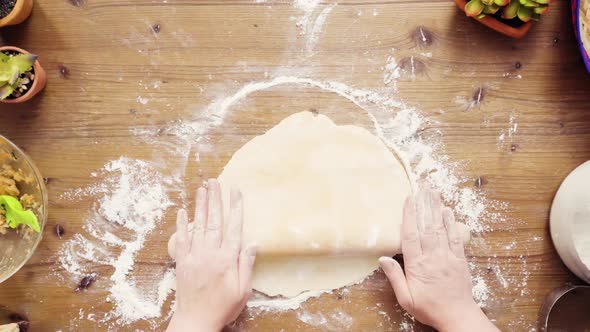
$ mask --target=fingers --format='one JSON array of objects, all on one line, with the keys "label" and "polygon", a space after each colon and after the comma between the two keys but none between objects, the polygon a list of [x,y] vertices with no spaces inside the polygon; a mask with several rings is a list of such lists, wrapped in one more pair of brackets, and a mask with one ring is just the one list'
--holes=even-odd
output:
[{"label": "fingers", "polygon": [[434,231],[437,232],[445,230],[443,222],[443,217],[442,215],[443,211],[443,207],[441,197],[439,192],[431,190],[430,193],[431,208],[432,216],[431,224]]},{"label": "fingers", "polygon": [[443,212],[445,207],[442,202],[441,195],[438,191],[431,190],[430,193],[432,210],[432,229],[436,238],[435,246],[434,250],[438,251],[441,253],[448,251],[448,238],[446,229],[444,225]]},{"label": "fingers", "polygon": [[221,189],[218,181],[214,179],[210,179],[208,182],[208,199],[207,222],[205,232],[205,242],[212,247],[217,248],[221,245],[223,229],[223,209],[221,193]]},{"label": "fingers", "polygon": [[208,203],[207,190],[202,187],[197,190],[196,199],[195,210],[194,219],[195,217],[192,238],[193,236],[192,243],[198,245],[202,244],[204,240],[205,230],[207,223],[207,217]]},{"label": "fingers", "polygon": [[241,251],[238,262],[239,266],[238,267],[240,290],[241,294],[246,294],[252,291],[251,290],[252,272],[256,257],[257,247],[254,245],[250,245]]},{"label": "fingers", "polygon": [[408,197],[404,203],[403,218],[401,229],[401,248],[405,259],[409,260],[422,254],[418,228],[416,221],[416,216],[415,201],[412,197]]},{"label": "fingers", "polygon": [[461,258],[465,258],[463,243],[462,235],[458,230],[456,226],[453,212],[450,208],[444,208],[443,213],[444,226],[445,226],[448,239],[448,244],[450,249],[456,257]]},{"label": "fingers", "polygon": [[224,237],[222,246],[228,249],[236,258],[241,248],[243,223],[243,203],[241,191],[232,189],[230,196],[230,207],[229,216],[227,222],[227,232]]},{"label": "fingers", "polygon": [[407,311],[412,315],[413,309],[413,301],[407,282],[406,278],[402,269],[398,262],[390,257],[380,257],[379,260],[381,267],[385,273],[394,291],[399,304]]},{"label": "fingers", "polygon": [[423,209],[422,213],[417,214],[422,217],[422,221],[418,220],[419,225],[421,224],[424,226],[420,232],[420,241],[423,254],[430,254],[436,250],[438,243],[438,238],[435,229],[434,222],[436,213],[441,213],[435,205],[437,203],[433,201],[431,191],[428,189],[419,190],[417,197],[417,209]]},{"label": "fingers", "polygon": [[191,244],[188,232],[188,216],[186,210],[182,209],[177,212],[177,228],[175,238],[176,243],[175,246],[175,257],[182,257],[188,254],[190,251]]}]

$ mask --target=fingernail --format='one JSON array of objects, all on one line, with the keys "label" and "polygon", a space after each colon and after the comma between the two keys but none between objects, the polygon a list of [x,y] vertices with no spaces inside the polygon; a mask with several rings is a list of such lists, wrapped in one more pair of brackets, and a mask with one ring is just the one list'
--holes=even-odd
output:
[{"label": "fingernail", "polygon": [[247,252],[249,266],[250,264],[251,268],[254,264],[256,259],[257,249],[258,249],[257,246],[253,245],[253,246],[248,247]]}]

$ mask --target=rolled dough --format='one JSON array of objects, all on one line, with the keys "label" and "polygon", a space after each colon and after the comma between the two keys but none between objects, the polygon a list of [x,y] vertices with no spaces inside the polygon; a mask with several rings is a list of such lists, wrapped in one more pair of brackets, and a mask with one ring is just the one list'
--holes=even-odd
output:
[{"label": "rolled dough", "polygon": [[[244,244],[256,243],[259,249],[253,277],[253,288],[270,296],[279,295],[291,297],[308,290],[330,290],[361,281],[378,268],[378,257],[383,254],[393,255],[400,252],[400,229],[404,201],[411,193],[411,186],[403,166],[381,140],[363,128],[349,125],[337,126],[328,117],[307,112],[292,114],[263,135],[254,138],[237,151],[225,167],[219,178],[224,194],[224,201],[228,203],[230,188],[239,188],[244,194]],[[168,243],[171,257],[174,251],[174,238]]]}]

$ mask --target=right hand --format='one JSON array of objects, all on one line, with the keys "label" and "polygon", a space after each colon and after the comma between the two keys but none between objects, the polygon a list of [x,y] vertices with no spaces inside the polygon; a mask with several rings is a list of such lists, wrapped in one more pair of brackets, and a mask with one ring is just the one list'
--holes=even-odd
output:
[{"label": "right hand", "polygon": [[409,313],[422,323],[429,325],[440,331],[499,331],[489,320],[481,310],[472,297],[472,282],[467,262],[464,253],[463,242],[460,232],[456,229],[453,211],[442,204],[440,193],[422,189],[414,198],[408,198],[405,202],[401,232],[401,243],[405,269],[405,274],[398,262],[389,257],[381,257],[379,261],[393,288],[399,304]]}]

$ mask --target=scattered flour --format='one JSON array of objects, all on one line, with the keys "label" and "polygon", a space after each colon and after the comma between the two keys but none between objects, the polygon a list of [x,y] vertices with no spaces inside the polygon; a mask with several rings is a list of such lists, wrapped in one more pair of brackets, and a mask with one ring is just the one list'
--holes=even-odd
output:
[{"label": "scattered flour", "polygon": [[308,57],[314,54],[314,50],[319,40],[324,25],[327,17],[330,12],[336,7],[336,4],[332,4],[332,5],[325,7],[316,18],[311,28],[310,34],[306,42],[306,51]]},{"label": "scattered flour", "polygon": [[268,298],[263,295],[258,294],[251,299],[246,305],[250,308],[260,308],[264,310],[277,310],[282,311],[287,310],[291,310],[299,308],[301,304],[311,298],[318,297],[326,293],[331,293],[328,291],[308,291],[291,298]]},{"label": "scattered flour", "polygon": [[[398,65],[397,60],[393,54],[388,56],[387,62],[384,68],[384,74],[383,83],[386,85],[392,85],[397,91],[397,81],[401,76],[401,69]],[[393,48],[391,52],[395,51]]]},{"label": "scattered flour", "polygon": [[500,130],[499,135],[497,139],[497,146],[499,150],[505,149],[507,144],[513,144],[516,135],[518,130],[519,125],[517,121],[518,119],[518,115],[516,111],[512,111],[509,116],[508,123],[508,128]]},{"label": "scattered flour", "polygon": [[114,323],[125,325],[141,320],[147,320],[161,317],[163,305],[175,287],[175,277],[174,270],[154,272],[155,277],[150,284],[138,286],[132,276],[136,257],[144,245],[147,236],[162,222],[165,211],[173,205],[169,194],[170,188],[179,180],[164,176],[149,162],[122,157],[106,164],[104,168],[92,175],[98,182],[89,187],[68,192],[61,197],[66,200],[90,198],[96,198],[96,203],[86,216],[84,229],[88,234],[76,234],[61,247],[59,255],[59,261],[61,268],[72,276],[80,278],[93,273],[93,269],[100,265],[108,265],[113,267],[106,301],[113,304],[112,311],[97,319],[98,314],[88,315],[89,319],[110,325],[110,329],[116,329]]},{"label": "scattered flour", "polygon": [[473,296],[480,306],[485,306],[490,296],[488,287],[483,277],[481,276],[474,276],[473,279],[474,285],[472,291]]},{"label": "scattered flour", "polygon": [[296,0],[292,3],[294,7],[302,11],[303,11],[303,15],[298,21],[297,19],[296,25],[299,29],[301,35],[305,35],[308,31],[310,27],[311,21],[313,14],[320,2],[319,0]]},{"label": "scattered flour", "polygon": [[146,105],[149,101],[149,99],[141,96],[138,96],[136,99],[137,103],[141,104],[142,105]]},{"label": "scattered flour", "polygon": [[307,311],[303,311],[297,312],[297,318],[308,325],[319,327],[326,331],[337,331],[350,330],[353,324],[353,320],[352,317],[343,311],[339,310],[329,313],[318,312],[316,313],[311,313]]}]

